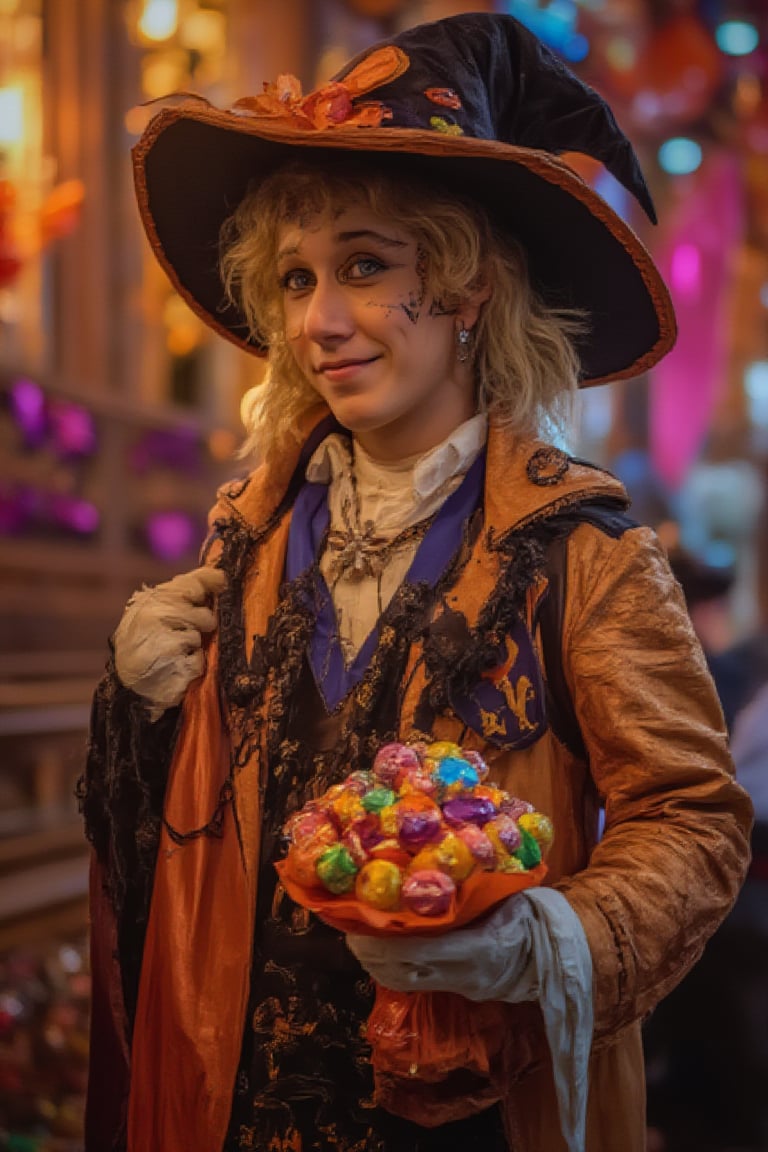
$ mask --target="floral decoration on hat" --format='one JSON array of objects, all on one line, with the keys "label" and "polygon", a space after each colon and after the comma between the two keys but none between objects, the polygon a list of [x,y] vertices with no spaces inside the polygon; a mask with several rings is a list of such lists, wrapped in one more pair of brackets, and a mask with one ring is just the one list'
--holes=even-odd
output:
[{"label": "floral decoration on hat", "polygon": [[371,53],[341,81],[332,81],[303,97],[301,83],[295,76],[288,74],[280,75],[275,83],[264,85],[264,92],[256,96],[243,98],[233,105],[233,111],[266,118],[302,129],[317,130],[335,127],[379,127],[385,120],[393,118],[391,110],[381,101],[366,102],[355,105],[354,100],[372,89],[394,80],[407,70],[409,63],[407,55],[394,45],[387,45]]},{"label": "floral decoration on hat", "polygon": [[441,106],[456,110],[462,107],[461,100],[453,89],[442,87],[430,87],[425,90],[426,97],[432,102]]}]

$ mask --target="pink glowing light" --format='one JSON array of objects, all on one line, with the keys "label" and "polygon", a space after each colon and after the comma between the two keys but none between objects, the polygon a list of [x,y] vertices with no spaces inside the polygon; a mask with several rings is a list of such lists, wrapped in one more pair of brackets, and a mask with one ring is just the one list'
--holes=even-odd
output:
[{"label": "pink glowing light", "polygon": [[700,297],[701,291],[701,283],[702,263],[700,250],[694,243],[680,243],[674,249],[671,256],[670,271],[670,279],[673,290],[678,299],[692,302]]}]

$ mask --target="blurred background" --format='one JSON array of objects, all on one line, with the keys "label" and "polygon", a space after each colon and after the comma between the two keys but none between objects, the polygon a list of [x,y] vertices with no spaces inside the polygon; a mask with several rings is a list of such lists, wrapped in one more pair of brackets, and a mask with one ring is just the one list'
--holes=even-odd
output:
[{"label": "blurred background", "polygon": [[[244,396],[259,383],[259,363],[209,333],[171,288],[149,253],[134,205],[129,154],[149,115],[144,103],[175,90],[194,91],[223,106],[290,70],[308,91],[368,43],[414,24],[466,11],[505,11],[524,21],[611,104],[640,155],[662,222],[653,229],[602,167],[577,155],[571,163],[641,235],[665,274],[679,314],[680,335],[676,350],[648,377],[585,391],[567,447],[617,473],[633,495],[635,517],[657,528],[670,552],[718,684],[745,780],[766,817],[768,709],[764,692],[768,586],[766,488],[768,484],[768,0],[524,0],[468,5],[430,0],[0,0],[0,1151],[80,1150],[87,1058],[86,849],[72,789],[83,763],[90,698],[124,602],[134,589],[194,566],[214,488],[245,468],[236,457]],[[648,1023],[649,1150],[768,1149],[768,897],[764,847],[759,845],[746,893],[692,977]]]}]

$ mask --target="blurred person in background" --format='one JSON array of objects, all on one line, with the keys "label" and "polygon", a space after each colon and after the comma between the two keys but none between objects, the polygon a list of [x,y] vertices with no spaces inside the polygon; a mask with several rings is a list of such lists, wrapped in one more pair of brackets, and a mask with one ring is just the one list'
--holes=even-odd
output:
[{"label": "blurred person in background", "polygon": [[752,835],[752,862],[743,888],[732,911],[713,941],[722,935],[723,963],[722,976],[731,985],[736,1001],[732,1026],[735,1051],[736,1106],[744,1116],[745,1137],[757,1148],[768,1148],[768,1095],[764,1089],[768,1083],[768,496],[766,492],[756,534],[756,582],[758,605],[758,626],[753,635],[731,650],[736,659],[741,656],[748,669],[741,705],[735,709],[731,745],[738,780],[750,795],[754,806],[755,820]]},{"label": "blurred person in background", "polygon": [[[92,923],[93,999],[88,1151],[176,1152],[248,1149],[419,1152],[464,1146],[491,1152],[641,1152],[646,1142],[641,1019],[687,972],[732,904],[746,871],[751,804],[734,779],[716,693],[664,551],[652,531],[629,520],[622,484],[539,439],[541,422],[560,413],[578,386],[643,372],[670,349],[676,329],[667,291],[647,251],[615,212],[557,156],[578,149],[599,158],[654,216],[635,154],[604,103],[512,17],[470,14],[412,29],[363,53],[324,88],[305,97],[291,76],[223,112],[196,98],[174,100],[152,120],[134,153],[140,211],[161,264],[198,315],[239,346],[268,355],[268,373],[249,439],[261,463],[251,475],[219,492],[201,568],[134,595],[113,637],[114,657],[95,697],[89,760],[81,794],[93,855]],[[352,771],[366,771],[381,744],[417,738],[463,745],[487,760],[495,782],[550,816],[555,829],[546,884],[505,900],[486,917],[442,935],[388,938],[341,934],[293,904],[276,879],[286,820]],[[461,1067],[443,1079],[373,1077],[365,1035],[374,978],[390,990],[458,992],[474,1021],[493,1020],[488,1068]]]},{"label": "blurred person in background", "polygon": [[660,526],[673,523],[672,499],[667,489],[654,468],[648,450],[640,447],[627,447],[612,458],[609,466],[611,471],[623,484],[631,501],[632,516],[639,522],[656,530],[664,542]]},{"label": "blurred person in background", "polygon": [[676,500],[682,543],[690,554],[699,558],[716,575],[717,569],[731,570],[738,577],[725,598],[710,596],[705,603],[697,596],[696,620],[720,697],[729,731],[733,730],[736,716],[768,674],[768,619],[766,582],[768,571],[764,555],[768,488],[765,477],[755,464],[745,460],[695,465]]},{"label": "blurred person in background", "polygon": [[710,667],[719,691],[729,729],[733,732],[740,713],[768,681],[768,485],[766,485],[760,514],[755,525],[755,575],[754,584],[757,608],[755,625],[746,636],[721,648],[712,654]]},{"label": "blurred person in background", "polygon": [[[710,662],[712,656],[729,647],[732,641],[731,611],[728,596],[734,584],[735,574],[733,566],[721,566],[709,564],[693,552],[685,548],[677,540],[667,547],[671,568],[682,589],[691,620],[705,654]],[[664,525],[659,528],[660,539],[665,540]]]},{"label": "blurred person in background", "polygon": [[704,646],[731,728],[731,747],[737,778],[752,798],[756,815],[751,840],[752,860],[746,881],[730,914],[706,946],[702,959],[653,1013],[644,1028],[649,1084],[649,1119],[658,1152],[759,1152],[768,1147],[768,906],[768,568],[768,506],[766,502],[756,528],[757,628],[737,643],[728,643],[730,610],[727,599],[734,577],[733,570],[708,565],[667,535],[671,566],[683,589],[693,623]]}]

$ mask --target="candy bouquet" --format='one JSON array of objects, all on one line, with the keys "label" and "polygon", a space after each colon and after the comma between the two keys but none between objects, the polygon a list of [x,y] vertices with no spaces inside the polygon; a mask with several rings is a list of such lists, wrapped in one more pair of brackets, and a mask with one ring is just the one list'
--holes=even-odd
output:
[{"label": "candy bouquet", "polygon": [[[513,894],[540,883],[546,873],[545,856],[554,836],[550,819],[489,781],[488,767],[479,754],[448,742],[389,744],[380,747],[370,771],[357,771],[294,814],[285,827],[288,855],[276,865],[282,882],[292,899],[341,931],[382,935],[402,934],[429,935],[467,924]],[[491,1058],[503,1041],[493,1006],[474,1004],[458,995],[443,992],[403,993],[377,987],[375,1005],[367,1025],[372,1061],[376,1074],[436,1082],[459,1070],[487,1077]]]}]

